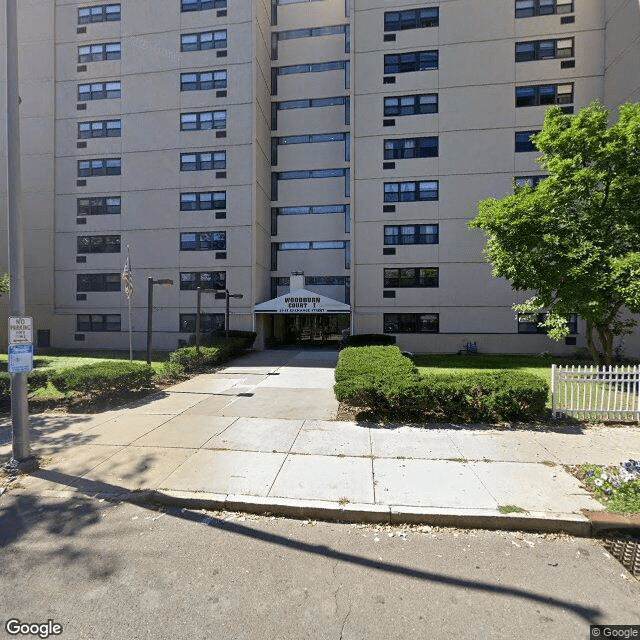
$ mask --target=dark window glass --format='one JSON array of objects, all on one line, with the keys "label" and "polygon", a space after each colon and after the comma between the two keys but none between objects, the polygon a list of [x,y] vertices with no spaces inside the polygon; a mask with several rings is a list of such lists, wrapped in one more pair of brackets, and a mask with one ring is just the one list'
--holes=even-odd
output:
[{"label": "dark window glass", "polygon": [[438,200],[439,196],[439,186],[438,181],[421,181],[417,182],[404,182],[384,183],[384,202],[402,202],[419,201]]},{"label": "dark window glass", "polygon": [[573,0],[515,0],[515,18],[522,18],[555,14],[565,14],[574,12],[574,4]]},{"label": "dark window glass", "polygon": [[195,290],[199,287],[204,290],[224,290],[226,287],[226,271],[204,271],[202,272],[195,271],[191,272],[180,272],[180,290]]},{"label": "dark window glass", "polygon": [[414,225],[385,225],[384,230],[384,245],[390,245],[436,244],[439,244],[439,225],[435,224],[416,224]]},{"label": "dark window glass", "polygon": [[421,314],[409,313],[402,313],[400,314],[384,314],[384,333],[439,333],[439,313],[425,313]]},{"label": "dark window glass", "polygon": [[384,74],[393,74],[420,71],[438,68],[438,50],[426,51],[412,52],[397,54],[388,54],[384,56]]},{"label": "dark window glass", "polygon": [[435,27],[439,25],[439,7],[432,7],[430,8],[414,9],[402,11],[397,11],[385,12],[384,17],[384,31],[396,31],[420,28]]},{"label": "dark window glass", "polygon": [[539,132],[539,130],[530,131],[515,132],[515,152],[533,152],[537,151],[531,138]]},{"label": "dark window glass", "polygon": [[120,21],[121,17],[121,4],[109,4],[87,7],[82,7],[78,8],[78,25],[108,21]]},{"label": "dark window glass", "polygon": [[515,61],[518,62],[549,59],[573,57],[574,53],[574,38],[567,38],[565,39],[557,39],[515,43]]},{"label": "dark window glass", "polygon": [[181,0],[181,8],[182,12],[193,11],[200,11],[212,9],[227,8],[227,0]]},{"label": "dark window glass", "polygon": [[[213,331],[217,331],[224,330],[225,326],[225,314],[201,313],[200,316],[200,333],[209,333]],[[196,329],[196,314],[180,314],[179,319],[179,332],[184,333],[195,333]]]},{"label": "dark window glass", "polygon": [[418,267],[404,268],[384,268],[384,288],[416,288],[439,287],[439,269],[436,267]]},{"label": "dark window glass", "polygon": [[93,236],[77,236],[77,254],[94,253],[120,253],[121,241],[121,237],[118,235],[97,235]]},{"label": "dark window glass", "polygon": [[180,251],[201,251],[226,250],[226,231],[210,231],[208,232],[188,232],[180,233]]},{"label": "dark window glass", "polygon": [[121,318],[120,314],[77,314],[77,332],[119,332],[121,329]]},{"label": "dark window glass", "polygon": [[[530,314],[522,313],[518,313],[517,319],[518,327],[518,333],[539,334],[547,334],[547,328],[543,325],[546,320],[546,313],[534,313]],[[578,330],[576,314],[571,314],[568,320],[567,325],[570,334],[577,334]]]},{"label": "dark window glass", "polygon": [[223,70],[211,71],[207,71],[181,74],[181,91],[194,91],[220,89],[227,89],[227,71]]},{"label": "dark window glass", "polygon": [[77,274],[77,292],[117,292],[121,290],[121,273],[110,273],[88,274]]},{"label": "dark window glass", "polygon": [[180,194],[180,211],[186,211],[222,210],[226,208],[226,191],[220,191],[218,192],[188,192]]},{"label": "dark window glass", "polygon": [[413,158],[434,157],[438,157],[438,137],[433,136],[421,138],[412,138],[390,139],[384,140],[384,159],[402,159]]}]

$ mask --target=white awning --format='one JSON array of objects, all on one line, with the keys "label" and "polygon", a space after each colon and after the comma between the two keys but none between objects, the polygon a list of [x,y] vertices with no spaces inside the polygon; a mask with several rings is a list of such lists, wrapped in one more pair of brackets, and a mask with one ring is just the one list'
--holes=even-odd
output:
[{"label": "white awning", "polygon": [[287,314],[304,313],[310,314],[339,313],[350,313],[350,305],[337,301],[305,289],[299,289],[276,298],[259,304],[254,307],[254,313],[283,313]]}]

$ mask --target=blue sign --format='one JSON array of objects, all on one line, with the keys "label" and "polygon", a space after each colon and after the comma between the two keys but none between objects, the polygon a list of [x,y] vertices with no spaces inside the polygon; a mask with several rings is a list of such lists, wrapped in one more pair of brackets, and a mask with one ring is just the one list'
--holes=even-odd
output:
[{"label": "blue sign", "polygon": [[30,373],[33,369],[33,344],[10,344],[8,347],[8,368],[10,373]]}]

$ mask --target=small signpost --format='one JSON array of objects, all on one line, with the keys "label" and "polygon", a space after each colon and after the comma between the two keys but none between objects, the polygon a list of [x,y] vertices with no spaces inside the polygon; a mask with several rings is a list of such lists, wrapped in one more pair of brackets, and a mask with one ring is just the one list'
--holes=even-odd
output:
[{"label": "small signpost", "polygon": [[9,317],[9,327],[8,368],[10,373],[28,373],[33,370],[33,321],[31,317]]}]

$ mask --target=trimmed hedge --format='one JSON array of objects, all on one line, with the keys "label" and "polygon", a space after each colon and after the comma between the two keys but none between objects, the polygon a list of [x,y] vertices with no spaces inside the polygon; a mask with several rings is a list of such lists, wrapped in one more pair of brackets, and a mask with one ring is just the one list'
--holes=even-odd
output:
[{"label": "trimmed hedge", "polygon": [[[228,340],[238,340],[239,348],[242,349],[252,349],[258,333],[252,331],[234,330],[228,330]],[[223,330],[217,330],[215,331],[201,336],[201,344],[208,346],[218,346],[222,341],[226,340],[226,332]]]},{"label": "trimmed hedge", "polygon": [[423,422],[487,422],[536,418],[544,413],[548,390],[548,383],[529,373],[508,370],[451,374],[433,374],[421,375],[411,361],[403,356],[397,347],[367,347],[346,349],[341,352],[336,372],[336,382],[334,389],[337,399],[355,406],[367,406],[383,419]]},{"label": "trimmed hedge", "polygon": [[146,364],[124,361],[103,361],[76,367],[64,369],[50,374],[49,379],[56,388],[62,392],[73,390],[88,393],[99,393],[126,391],[150,386],[154,373],[152,368]]},{"label": "trimmed hedge", "polygon": [[180,366],[185,371],[195,371],[200,369],[217,365],[227,360],[243,350],[246,342],[243,338],[228,339],[230,340],[219,340],[215,346],[201,346],[199,353],[195,346],[185,347],[172,352],[169,356],[169,363]]},{"label": "trimmed hedge", "polygon": [[[47,373],[36,369],[29,373],[27,377],[29,389],[30,393],[41,387],[45,386],[49,377]],[[0,398],[6,397],[10,397],[10,386],[11,374],[7,372],[0,372]]]},{"label": "trimmed hedge", "polygon": [[342,338],[340,344],[341,347],[373,346],[379,346],[394,345],[396,342],[396,336],[387,334],[357,334],[355,335],[347,335]]}]

